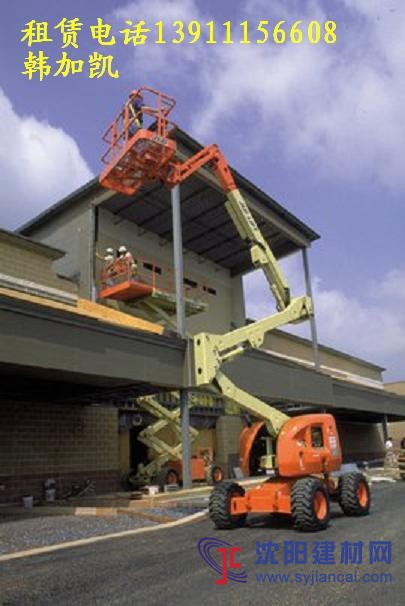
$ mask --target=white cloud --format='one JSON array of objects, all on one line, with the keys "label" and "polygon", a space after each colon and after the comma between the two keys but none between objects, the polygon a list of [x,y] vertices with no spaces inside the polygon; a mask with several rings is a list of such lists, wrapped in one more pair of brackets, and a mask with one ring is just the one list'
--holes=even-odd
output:
[{"label": "white cloud", "polygon": [[389,298],[397,301],[398,305],[404,304],[405,298],[405,269],[394,269],[389,271],[380,282],[373,282],[370,291],[370,295],[378,299],[384,299]]},{"label": "white cloud", "polygon": [[76,143],[63,129],[54,127],[46,122],[37,120],[34,116],[19,116],[2,90],[0,88],[0,139],[3,143],[0,147],[0,226],[10,228],[14,228],[38,213],[63,196],[66,195],[92,177],[92,173],[84,160]]},{"label": "white cloud", "polygon": [[[293,174],[297,165],[312,166],[314,174],[322,175],[332,183],[349,181],[369,187],[378,183],[396,192],[405,191],[405,173],[403,164],[405,153],[405,4],[399,0],[383,3],[379,0],[337,0],[333,4],[324,0],[248,0],[242,5],[233,5],[229,17],[235,26],[245,18],[252,24],[262,19],[295,21],[301,19],[306,23],[314,19],[321,21],[336,18],[338,38],[337,45],[275,45],[270,42],[263,45],[206,45],[203,41],[193,45],[182,44],[175,47],[169,43],[157,49],[153,44],[134,51],[133,66],[137,78],[163,74],[173,93],[183,86],[193,90],[194,119],[189,130],[204,141],[216,140],[219,131],[225,132],[230,147],[251,128],[251,139],[246,147],[251,154],[253,145],[257,154],[269,150],[285,157]],[[318,278],[314,279],[314,294],[321,342],[386,366],[399,376],[405,376],[405,313],[403,303],[405,270],[398,268],[388,272],[377,283],[363,284],[362,298],[329,286]],[[212,18],[203,4],[194,0],[137,0],[115,12],[117,18],[143,18],[151,23],[162,19],[167,26],[175,19],[198,19],[204,24]],[[247,303],[248,314],[256,318],[271,313],[274,308],[264,280],[255,274],[247,278],[249,297]],[[288,260],[287,267],[296,293],[303,293],[302,271],[297,269],[296,260]],[[242,122],[243,128],[234,128]]]},{"label": "white cloud", "polygon": [[[405,378],[405,308],[403,304],[405,295],[405,269],[400,268],[389,271],[378,283],[374,283],[365,289],[367,297],[364,301],[360,298],[347,293],[341,290],[328,288],[317,276],[313,280],[313,293],[319,339],[321,343],[331,346],[350,354],[358,356],[387,368],[389,374],[398,378]],[[273,312],[274,307],[263,276],[257,271],[245,277],[245,292],[249,293],[247,300],[247,315],[254,318],[259,318]],[[304,292],[302,269],[296,256],[283,263],[287,275],[292,286],[293,295],[298,295]],[[308,326],[306,322],[298,328],[290,327],[285,328],[304,336],[308,336]]]},{"label": "white cloud", "polygon": [[127,20],[135,23],[140,20],[146,21],[146,27],[153,28],[156,22],[163,21],[163,38],[167,44],[159,44],[149,43],[135,48],[131,64],[137,76],[152,78],[156,72],[161,72],[168,76],[182,76],[190,67],[194,70],[200,56],[201,50],[200,45],[172,44],[171,39],[180,38],[172,24],[176,21],[182,21],[186,24],[193,20],[204,22],[203,15],[194,0],[137,0],[115,10],[112,15],[121,30],[132,26],[125,24]]},{"label": "white cloud", "polygon": [[[210,138],[217,132],[219,122],[224,129],[242,117],[256,111],[261,116],[260,126],[252,135],[256,144],[258,140],[267,147],[270,140],[277,143],[277,149],[290,161],[311,163],[318,174],[339,179],[376,181],[397,191],[405,189],[403,158],[405,154],[405,39],[405,6],[398,0],[391,0],[388,5],[377,0],[339,0],[326,12],[322,0],[282,1],[250,0],[243,5],[243,14],[233,16],[235,25],[244,17],[253,24],[264,18],[272,20],[285,18],[289,24],[300,18],[306,23],[314,19],[324,21],[335,16],[338,24],[338,43],[334,45],[276,45],[272,43],[228,46],[220,44],[209,46],[202,42],[194,45],[182,44],[173,49],[171,43],[159,48],[152,44],[142,52],[142,61],[137,48],[134,57],[134,67],[137,73],[152,74],[155,69],[176,75],[176,85],[181,86],[182,78],[192,79],[195,90],[195,118],[191,129],[197,137]],[[162,19],[168,25],[175,19],[200,19],[203,23],[212,18],[196,0],[140,0],[116,11],[120,18],[137,15],[150,21]]]}]

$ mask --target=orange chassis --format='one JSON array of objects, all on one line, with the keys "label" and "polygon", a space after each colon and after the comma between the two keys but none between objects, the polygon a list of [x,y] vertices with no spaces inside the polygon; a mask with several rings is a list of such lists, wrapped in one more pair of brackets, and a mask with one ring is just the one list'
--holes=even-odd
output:
[{"label": "orange chassis", "polygon": [[[244,496],[235,496],[231,498],[230,507],[230,511],[231,515],[236,515],[254,513],[275,514],[273,513],[291,514],[291,493],[292,487],[298,478],[269,478],[266,482],[247,491]],[[337,478],[313,476],[321,479],[329,494],[333,498],[337,493],[338,483]],[[316,506],[321,517],[323,517],[320,510],[324,509],[324,500],[323,496],[320,492],[317,496]]]},{"label": "orange chassis", "polygon": [[[326,414],[311,414],[292,418],[284,425],[277,439],[277,460],[279,476],[270,478],[262,484],[251,489],[242,496],[232,496],[230,506],[232,515],[251,513],[279,513],[290,514],[292,510],[291,503],[291,494],[293,486],[300,477],[316,477],[322,482],[327,494],[333,498],[337,492],[338,482],[336,478],[330,476],[330,472],[340,469],[341,463],[341,452],[336,424],[332,415]],[[252,446],[248,435],[256,436],[262,423],[254,425],[242,438]],[[318,491],[315,500],[315,506],[323,510],[325,497],[324,492]],[[241,449],[241,462],[244,468],[247,468],[246,454]]]},{"label": "orange chassis", "polygon": [[[367,515],[370,505],[370,496],[366,478],[359,472],[342,473],[337,477],[330,474],[340,470],[342,459],[338,433],[333,415],[323,413],[304,415],[289,419],[283,426],[277,438],[276,449],[277,466],[273,470],[274,476],[267,479],[261,484],[246,491],[242,486],[234,482],[222,483],[215,487],[211,495],[209,504],[210,516],[216,527],[222,529],[230,529],[244,524],[248,514],[284,514],[292,516],[295,528],[309,531],[320,530],[327,527],[330,517],[330,501],[337,501],[346,515],[356,516]],[[241,464],[246,472],[248,465],[248,452],[252,445],[252,435],[258,435],[260,422],[242,433]],[[265,461],[274,460],[273,456],[266,455]]]}]

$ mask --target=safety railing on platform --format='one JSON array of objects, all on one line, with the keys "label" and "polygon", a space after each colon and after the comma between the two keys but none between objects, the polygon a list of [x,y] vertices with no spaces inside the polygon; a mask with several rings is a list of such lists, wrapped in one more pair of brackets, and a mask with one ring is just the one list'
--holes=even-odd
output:
[{"label": "safety railing on platform", "polygon": [[[154,123],[154,129],[157,135],[163,138],[169,137],[171,132],[175,127],[175,124],[166,118],[175,105],[175,100],[167,95],[153,89],[145,86],[134,91],[130,94],[127,102],[120,111],[102,137],[103,141],[107,144],[107,149],[102,158],[103,164],[110,164],[127,146],[129,140],[142,128],[147,128]],[[131,109],[131,104],[135,98],[140,96],[143,99],[141,108],[138,112]],[[140,118],[148,115],[151,119],[149,125],[139,126],[139,122]]]},{"label": "safety railing on platform", "polygon": [[[144,257],[138,257],[132,261],[130,258],[125,258],[115,259],[102,267],[100,275],[100,283],[101,291],[108,288],[130,281],[137,282],[150,286],[153,290],[173,296],[175,295],[175,281],[173,269],[169,266],[158,264]],[[208,294],[214,294],[217,292],[205,283],[201,283],[185,277],[183,291],[183,296],[187,298],[203,301],[206,299]]]}]

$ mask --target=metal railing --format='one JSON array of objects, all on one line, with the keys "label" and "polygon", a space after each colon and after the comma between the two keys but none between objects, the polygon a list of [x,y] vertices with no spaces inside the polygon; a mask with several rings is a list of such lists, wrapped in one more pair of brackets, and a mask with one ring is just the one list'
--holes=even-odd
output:
[{"label": "metal railing", "polygon": [[[103,266],[100,273],[100,285],[102,290],[129,281],[138,282],[150,286],[155,291],[159,291],[173,296],[175,292],[175,285],[174,272],[171,267],[156,263],[146,258],[138,256],[132,264],[131,259],[125,258],[116,259]],[[183,297],[201,300],[205,299],[210,291],[210,288],[204,283],[188,280],[196,285],[183,284]]]},{"label": "metal railing", "polygon": [[[175,124],[167,119],[168,115],[175,106],[175,100],[167,95],[149,87],[145,86],[131,92],[128,100],[116,116],[107,130],[102,137],[103,141],[107,144],[107,149],[101,159],[104,164],[110,164],[127,146],[128,142],[143,126],[140,127],[137,122],[141,115],[148,116],[152,119],[150,123],[155,123],[156,134],[161,137],[166,138],[170,136],[171,131],[175,128]],[[134,113],[130,106],[133,99],[138,95],[142,95],[145,100],[145,103],[140,111]],[[146,103],[150,99],[150,105]]]}]

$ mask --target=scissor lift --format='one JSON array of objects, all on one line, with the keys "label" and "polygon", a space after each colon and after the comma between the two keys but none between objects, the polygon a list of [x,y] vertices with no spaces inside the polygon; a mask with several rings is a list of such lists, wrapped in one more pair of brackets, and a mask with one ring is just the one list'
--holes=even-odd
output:
[{"label": "scissor lift", "polygon": [[[137,405],[155,417],[155,421],[142,430],[138,436],[138,440],[152,450],[156,456],[151,461],[145,464],[139,464],[137,469],[127,477],[128,482],[133,486],[137,487],[156,482],[162,488],[168,484],[178,484],[182,479],[182,453],[180,415],[180,409],[178,405],[173,411],[160,403],[157,395],[138,397]],[[215,484],[224,478],[224,473],[221,467],[214,462],[214,454],[211,447],[197,447],[191,461],[191,475],[193,481],[205,481],[209,484]],[[195,441],[199,433],[195,428],[189,426],[189,436],[190,442]],[[171,432],[175,445],[169,444],[163,435],[168,428]],[[179,401],[177,394],[171,393],[171,399]]]},{"label": "scissor lift", "polygon": [[[112,262],[113,271],[107,267],[102,268],[98,297],[102,299],[124,303],[128,306],[136,308],[138,314],[153,322],[161,322],[175,329],[176,325],[175,321],[176,301],[172,271],[168,268],[161,265],[157,266],[149,260],[138,258],[136,271],[132,268],[131,263],[124,258]],[[184,285],[185,314],[189,316],[205,311],[208,305],[205,299],[204,287],[191,288]],[[148,270],[144,269],[144,265],[148,266]]]}]

